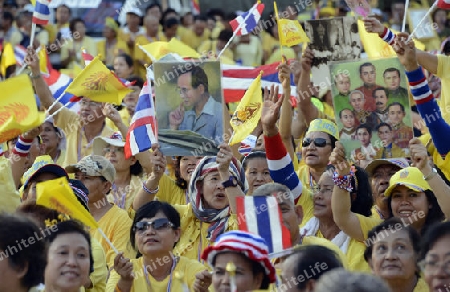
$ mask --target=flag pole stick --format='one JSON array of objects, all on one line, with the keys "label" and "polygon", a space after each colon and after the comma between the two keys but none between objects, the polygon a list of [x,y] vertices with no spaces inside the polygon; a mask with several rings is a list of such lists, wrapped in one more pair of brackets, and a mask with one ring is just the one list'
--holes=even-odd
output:
[{"label": "flag pole stick", "polygon": [[139,48],[140,49],[152,60],[152,62],[153,64],[156,60],[156,58],[151,54],[144,49],[141,45],[137,44],[137,45]]},{"label": "flag pole stick", "polygon": [[36,27],[36,23],[32,23],[32,28],[30,38],[30,46],[34,47],[33,46],[34,39],[35,37]]},{"label": "flag pole stick", "polygon": [[[19,69],[16,74],[16,75],[20,75],[24,70],[27,66],[27,65],[24,61],[24,65],[23,63],[20,69],[19,67]],[[36,55],[39,53],[42,47],[41,45],[36,51],[36,53],[35,51]]]},{"label": "flag pole stick", "polygon": [[245,18],[243,22],[241,22],[235,31],[234,31],[232,36],[224,47],[219,53],[217,57],[217,61],[221,56],[224,52],[229,46],[233,40],[236,36],[239,31],[246,23],[246,22],[253,13],[257,6],[257,4],[255,4],[250,10],[248,14]]},{"label": "flag pole stick", "polygon": [[277,24],[278,33],[279,37],[280,51],[282,58],[282,62],[283,60],[283,48],[281,39],[282,33],[281,26],[279,24],[279,17],[277,5],[275,0],[274,2],[274,13],[276,18]]},{"label": "flag pole stick", "polygon": [[407,43],[411,41],[414,36],[414,35],[416,31],[423,23],[429,16],[437,6],[438,2],[438,0],[436,0],[432,6],[430,8],[426,14],[421,20],[419,23],[414,29],[410,35],[407,41]]},{"label": "flag pole stick", "polygon": [[[64,105],[60,106],[62,107],[56,111],[52,114],[47,117],[44,122],[46,122],[50,120],[50,118],[54,117],[57,114],[64,108],[71,104],[72,102],[70,101],[68,102]],[[62,96],[61,94],[61,98],[64,94],[64,92]]]},{"label": "flag pole stick", "polygon": [[[46,113],[49,113],[52,108],[59,102],[66,93],[66,91],[63,91],[63,92],[50,106],[46,111]],[[58,112],[61,110],[56,111]],[[67,102],[66,106],[68,104]],[[54,112],[53,116],[55,114]]]},{"label": "flag pole stick", "polygon": [[409,0],[406,0],[405,7],[404,16],[402,25],[402,29],[401,32],[405,32],[406,26],[407,13],[409,6]]},{"label": "flag pole stick", "polygon": [[109,239],[104,233],[101,228],[99,228],[97,229],[107,242],[117,255],[118,253],[119,255],[119,252]]}]

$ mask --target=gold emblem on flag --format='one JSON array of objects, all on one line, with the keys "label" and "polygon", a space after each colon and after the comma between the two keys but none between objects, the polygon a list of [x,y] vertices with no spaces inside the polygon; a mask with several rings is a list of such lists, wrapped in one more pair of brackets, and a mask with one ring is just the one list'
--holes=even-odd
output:
[{"label": "gold emblem on flag", "polygon": [[86,90],[97,91],[106,91],[106,85],[108,78],[108,77],[107,73],[103,72],[99,72],[99,73],[92,74],[91,76],[87,78],[85,82],[81,84]]},{"label": "gold emblem on flag", "polygon": [[256,112],[260,109],[261,105],[261,103],[251,103],[247,106],[246,106],[241,110],[237,110],[233,115],[232,120],[231,118],[232,123],[236,126],[238,126],[253,118],[254,117]]},{"label": "gold emblem on flag", "polygon": [[11,116],[15,117],[16,122],[20,123],[22,121],[27,117],[30,112],[30,111],[29,107],[22,103],[14,102],[13,103],[0,107],[0,125],[1,125],[8,121],[11,117]]}]

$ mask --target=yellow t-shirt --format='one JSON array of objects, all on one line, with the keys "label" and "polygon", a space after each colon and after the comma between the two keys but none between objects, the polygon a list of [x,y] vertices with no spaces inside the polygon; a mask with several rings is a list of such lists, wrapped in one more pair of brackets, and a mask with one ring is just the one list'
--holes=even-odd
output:
[{"label": "yellow t-shirt", "polygon": [[[157,36],[157,37],[152,40],[150,39],[145,35],[140,35],[136,37],[135,43],[140,45],[142,46],[158,41],[162,41],[166,42],[168,40],[167,39],[162,32],[159,32]],[[140,63],[137,61],[140,61],[146,64],[151,64],[152,62],[150,58],[143,52],[143,50],[136,48],[134,51],[134,58],[135,62]],[[146,74],[146,68],[141,65],[139,65],[139,67],[134,69],[138,69],[138,75],[141,76],[145,76]]]},{"label": "yellow t-shirt", "polygon": [[338,246],[334,244],[330,241],[326,239],[317,237],[315,236],[305,236],[303,239],[302,244],[303,246],[316,245],[322,246],[327,248],[335,252],[341,261],[343,265],[343,266],[346,270],[348,267],[348,260],[346,255],[340,250]]},{"label": "yellow t-shirt", "polygon": [[[129,235],[132,224],[132,222],[126,211],[121,209],[114,205],[98,222],[99,226],[119,252],[124,252],[124,257],[132,259],[136,258],[136,253],[131,247]],[[106,254],[106,259],[109,269],[113,268],[114,264],[114,259],[116,255],[114,251],[103,237],[98,230],[91,230],[91,236],[100,242]]]},{"label": "yellow t-shirt", "polygon": [[420,278],[417,283],[416,287],[414,288],[413,292],[430,292],[429,287],[426,282],[425,282],[423,278]]},{"label": "yellow t-shirt", "polygon": [[20,197],[19,193],[16,188],[13,177],[10,163],[8,159],[1,155],[0,160],[0,169],[3,169],[3,171],[0,171],[0,190],[1,188],[0,197],[0,212],[14,213],[16,209],[20,204]]},{"label": "yellow t-shirt", "polygon": [[283,49],[282,50],[278,49],[275,49],[272,54],[271,53],[265,63],[266,64],[270,64],[281,61],[282,57],[282,55],[285,55],[287,60],[294,59],[297,57],[295,51],[291,48],[287,47],[283,47]]},{"label": "yellow t-shirt", "polygon": [[[125,125],[125,126],[129,127],[131,122],[131,117],[127,109],[126,108],[122,108],[119,112],[120,118],[121,116],[122,121]],[[106,119],[106,124],[108,127],[116,132],[118,132],[119,131],[117,127],[112,120],[108,119]]]},{"label": "yellow t-shirt", "polygon": [[97,42],[97,51],[101,56],[101,60],[108,66],[113,66],[115,56],[120,55],[118,54],[122,53],[131,54],[127,45],[123,40],[117,39],[117,42],[113,45],[107,48],[106,45],[106,41],[107,40],[103,39]]},{"label": "yellow t-shirt", "polygon": [[[66,155],[64,163],[60,166],[65,167],[71,164],[75,164],[85,156],[87,156],[93,153],[93,144],[94,138],[89,144],[82,130],[82,127],[84,124],[79,116],[75,113],[64,107],[55,117],[55,126],[56,126],[63,130],[66,135]],[[111,129],[105,125],[100,135],[98,136],[105,137],[109,137],[115,132]],[[79,149],[81,150],[79,153]]]},{"label": "yellow t-shirt", "polygon": [[379,219],[383,220],[377,210],[376,205],[373,205],[372,209],[371,210],[372,214],[370,218],[376,219],[381,220]]},{"label": "yellow t-shirt", "polygon": [[159,182],[159,190],[156,196],[157,200],[166,202],[172,205],[187,205],[186,198],[186,190],[182,189],[176,185],[175,181],[165,174],[161,178]]},{"label": "yellow t-shirt", "polygon": [[83,67],[84,67],[84,63],[81,52],[83,47],[86,51],[86,52],[95,57],[98,54],[97,49],[96,41],[91,37],[85,36],[81,42],[76,42],[71,39],[69,40],[61,46],[61,60],[66,60],[69,56],[69,50],[72,49],[75,51],[76,58],[68,66],[69,70],[70,69],[74,68],[74,61]]},{"label": "yellow t-shirt", "polygon": [[437,74],[435,75],[441,79],[441,102],[442,114],[446,122],[450,124],[450,70],[448,70],[450,67],[450,57],[445,55],[437,54],[438,61]]},{"label": "yellow t-shirt", "polygon": [[[218,55],[220,51],[217,51],[217,41],[207,40],[206,40],[198,47],[197,52],[202,55],[207,56],[214,54]],[[223,53],[220,59],[225,58],[225,60],[233,60],[234,54],[233,56],[233,51],[227,48]]]},{"label": "yellow t-shirt", "polygon": [[189,46],[195,50],[197,50],[201,44],[205,41],[209,39],[210,31],[206,29],[205,30],[202,36],[197,36],[191,29],[187,29],[182,35],[180,40],[185,44]]},{"label": "yellow t-shirt", "polygon": [[368,241],[367,242],[368,237],[368,232],[378,225],[382,223],[384,220],[377,218],[367,217],[360,214],[355,214],[358,218],[361,230],[362,230],[364,237],[365,241],[366,240],[368,245],[370,240]]},{"label": "yellow t-shirt", "polygon": [[[154,291],[166,291],[171,277],[167,276],[164,280],[160,281],[155,280],[149,272],[148,275],[148,279],[151,285],[151,290],[148,286],[146,277],[144,273],[143,262],[143,257],[131,261],[133,264],[133,270],[135,277],[131,290],[131,292]],[[200,272],[206,270],[205,266],[201,264],[197,261],[191,260],[185,257],[180,257],[179,262],[177,263],[173,273],[178,272],[183,274],[183,282],[188,285],[190,292],[195,281],[195,275]],[[106,289],[107,292],[116,292],[115,288],[120,279],[120,275],[114,270],[113,270],[108,281]],[[181,280],[176,280],[172,273],[171,287],[170,291],[183,291]]]},{"label": "yellow t-shirt", "polygon": [[[186,205],[174,205],[173,207],[179,212],[181,219],[181,237],[174,249],[174,254],[182,256],[198,261],[200,261],[200,257],[203,250],[212,243],[210,240],[206,239],[207,235],[207,231],[210,223],[201,222],[194,214],[190,203]],[[235,214],[231,214],[228,223],[228,228],[224,231],[236,230],[238,229],[237,218]]]},{"label": "yellow t-shirt", "polygon": [[94,271],[90,274],[90,278],[94,288],[89,289],[85,289],[85,291],[90,292],[100,292],[105,291],[107,278],[108,278],[108,269],[107,267],[105,253],[102,246],[99,241],[92,237],[91,242],[92,251],[94,262]]},{"label": "yellow t-shirt", "polygon": [[243,66],[252,66],[254,67],[262,65],[263,50],[262,47],[261,42],[259,38],[250,34],[250,43],[240,43],[238,40],[234,51],[234,57],[235,61],[241,60]]},{"label": "yellow t-shirt", "polygon": [[441,170],[448,180],[449,178],[450,180],[450,164],[448,163],[450,160],[450,153],[448,153],[444,159],[441,156],[438,152],[434,145],[432,141],[431,136],[429,133],[427,133],[419,137],[420,141],[425,145],[426,145],[428,151],[432,157],[433,159],[434,164]]},{"label": "yellow t-shirt", "polygon": [[[313,191],[310,185],[310,178],[309,167],[306,165],[302,165],[298,167],[297,174],[303,186],[302,190],[302,194],[297,204],[302,206],[303,212],[303,218],[301,226],[302,228],[313,216],[314,209],[313,198]],[[313,180],[313,188],[317,185]]]},{"label": "yellow t-shirt", "polygon": [[[141,177],[135,175],[131,175],[130,185],[124,190],[118,190],[116,191],[112,190],[107,196],[108,201],[118,207],[125,210],[129,210],[138,192],[141,190],[143,181]],[[122,198],[122,196],[124,193],[126,197]],[[129,214],[129,215],[131,219],[131,215]]]}]

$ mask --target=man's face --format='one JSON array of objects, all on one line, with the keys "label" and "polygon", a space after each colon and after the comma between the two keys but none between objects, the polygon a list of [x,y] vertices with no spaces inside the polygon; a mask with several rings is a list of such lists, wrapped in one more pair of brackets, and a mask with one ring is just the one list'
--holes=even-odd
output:
[{"label": "man's face", "polygon": [[51,180],[58,178],[57,174],[49,173],[45,172],[40,174],[33,178],[33,181],[30,181],[26,193],[24,191],[24,194],[23,201],[34,200],[36,200],[36,185],[39,183]]},{"label": "man's face", "polygon": [[399,105],[392,105],[394,106],[390,106],[388,112],[388,117],[390,124],[395,125],[400,124],[405,116],[405,113],[404,113]]},{"label": "man's face", "polygon": [[159,20],[156,18],[151,16],[147,16],[145,20],[145,26],[148,34],[152,36],[154,36],[158,33],[159,29]]},{"label": "man's face", "polygon": [[68,8],[64,6],[59,6],[56,11],[56,19],[57,19],[59,23],[65,23],[69,22],[70,18],[70,13],[69,8]]},{"label": "man's face", "polygon": [[203,35],[204,31],[207,26],[206,22],[205,21],[197,20],[194,23],[193,30],[196,35],[199,36]]},{"label": "man's face", "polygon": [[349,93],[351,84],[350,79],[348,76],[341,74],[337,76],[336,81],[336,86],[340,94],[345,95],[346,95]]},{"label": "man's face", "polygon": [[92,121],[96,121],[99,119],[104,119],[104,115],[102,110],[103,108],[103,104],[98,102],[91,101],[89,98],[83,97],[81,101],[79,102],[80,106],[80,115],[83,119],[84,121],[88,123]]},{"label": "man's face", "polygon": [[133,90],[133,91],[127,94],[124,99],[124,102],[126,106],[127,110],[131,116],[134,114],[136,105],[138,101],[141,88],[138,86],[130,86],[129,88]]},{"label": "man's face", "polygon": [[156,6],[148,10],[146,15],[154,16],[157,20],[161,19],[161,14],[162,16],[160,9]]},{"label": "man's face", "polygon": [[358,93],[355,93],[351,95],[350,99],[350,103],[354,110],[358,112],[363,110],[364,104],[365,104],[365,100],[363,96],[362,95]]},{"label": "man's face", "polygon": [[178,86],[180,91],[180,95],[184,103],[184,106],[189,107],[193,106],[194,108],[201,100],[202,90],[200,90],[201,86],[195,89],[192,86],[192,73],[186,73],[188,74],[183,74],[179,76],[177,83]]},{"label": "man's face", "polygon": [[386,85],[386,87],[390,90],[395,90],[399,88],[400,86],[400,78],[398,72],[394,71],[395,72],[386,72],[384,75],[384,81]]},{"label": "man's face", "polygon": [[391,130],[387,126],[383,126],[378,129],[378,135],[381,141],[382,141],[382,145],[385,147],[392,143],[393,141],[393,134]]},{"label": "man's face", "polygon": [[384,90],[378,90],[374,92],[375,96],[375,99],[376,107],[378,111],[384,111],[386,108],[388,99]]},{"label": "man's face", "polygon": [[344,127],[347,128],[353,128],[355,124],[355,121],[353,112],[351,110],[345,109],[347,110],[343,110],[341,114],[341,121]]},{"label": "man's face", "polygon": [[370,65],[362,67],[360,77],[363,81],[365,85],[374,85],[376,81],[376,73],[375,68],[373,65]]}]

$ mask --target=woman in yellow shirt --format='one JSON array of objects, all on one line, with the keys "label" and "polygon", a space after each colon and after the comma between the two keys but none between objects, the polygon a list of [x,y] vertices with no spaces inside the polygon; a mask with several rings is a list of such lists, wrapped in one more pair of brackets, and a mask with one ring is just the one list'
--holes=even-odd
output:
[{"label": "woman in yellow shirt", "polygon": [[113,69],[114,67],[114,72],[119,78],[126,79],[130,78],[133,74],[134,70],[134,63],[132,58],[129,54],[121,53],[114,58]]},{"label": "woman in yellow shirt", "polygon": [[373,273],[383,279],[390,287],[393,292],[425,292],[429,291],[427,285],[420,277],[420,270],[417,263],[419,257],[420,247],[420,238],[418,232],[410,225],[405,227],[399,218],[390,218],[368,232],[368,236],[372,241],[368,244],[364,253],[364,258],[368,263],[371,268]]},{"label": "woman in yellow shirt", "polygon": [[[179,242],[181,237],[180,220],[180,215],[172,206],[164,202],[152,201],[142,206],[136,213],[130,233],[130,241],[132,245],[138,253],[138,258],[131,260],[124,258],[122,253],[117,255],[114,262],[114,270],[111,274],[107,284],[106,291],[111,292],[119,291],[123,292],[158,291],[185,291],[184,288],[190,291],[195,280],[195,275],[200,272],[205,270],[205,266],[197,261],[182,257],[174,256],[173,249]],[[181,280],[174,277],[176,272],[183,276]]]},{"label": "woman in yellow shirt", "polygon": [[105,18],[105,25],[103,31],[103,39],[97,42],[97,50],[100,55],[101,59],[105,64],[107,66],[111,68],[113,67],[114,59],[118,54],[124,53],[129,54],[129,49],[125,41],[118,38],[119,27],[116,21],[110,17]]}]

